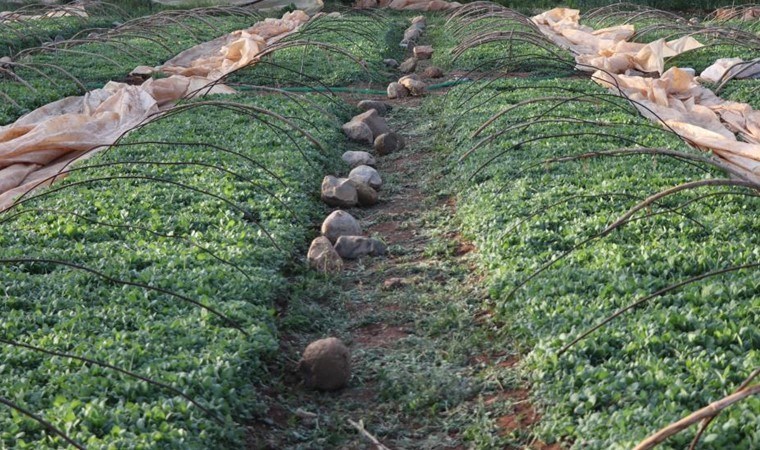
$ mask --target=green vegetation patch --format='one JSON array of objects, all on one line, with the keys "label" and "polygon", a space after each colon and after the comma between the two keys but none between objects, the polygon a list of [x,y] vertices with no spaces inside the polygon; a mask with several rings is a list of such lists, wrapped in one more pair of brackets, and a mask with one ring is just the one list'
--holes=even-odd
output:
[{"label": "green vegetation patch", "polygon": [[389,76],[388,69],[383,63],[384,58],[402,58],[403,50],[397,45],[402,38],[403,20],[398,18],[392,19],[370,13],[344,13],[336,16],[322,16],[306,24],[297,32],[279,42],[283,44],[289,43],[261,60],[255,65],[238,71],[229,77],[229,83],[257,86],[291,87],[298,86],[327,87],[343,86],[356,83],[385,82]]},{"label": "green vegetation patch", "polygon": [[222,34],[250,26],[254,18],[246,16],[229,15],[225,16],[199,18],[187,17],[178,18],[159,27],[146,25],[146,30],[127,31],[113,35],[105,42],[87,42],[58,47],[43,47],[21,57],[16,62],[25,66],[14,66],[14,72],[20,79],[7,75],[0,85],[0,97],[6,96],[13,101],[2,101],[0,108],[0,123],[5,124],[14,121],[17,117],[43,105],[70,95],[81,95],[84,88],[89,90],[99,88],[109,81],[123,81],[129,72],[139,65],[155,66],[161,64],[181,51],[201,42],[210,40]]},{"label": "green vegetation patch", "polygon": [[[760,362],[760,334],[756,325],[760,319],[760,278],[755,271],[745,270],[703,280],[654,299],[613,322],[558,357],[558,349],[614,311],[664,287],[707,272],[760,261],[758,234],[760,203],[748,190],[725,188],[702,188],[666,198],[633,217],[639,218],[601,239],[591,239],[636,203],[661,190],[684,182],[724,176],[708,166],[648,155],[587,159],[557,163],[541,162],[548,158],[627,147],[664,147],[690,151],[677,138],[634,114],[629,106],[585,80],[512,80],[459,86],[442,98],[428,101],[429,111],[446,111],[439,120],[441,156],[451,158],[451,172],[459,197],[459,212],[467,237],[475,241],[484,267],[490,272],[492,307],[506,332],[534,345],[523,366],[533,381],[533,392],[545,411],[539,431],[544,439],[567,438],[574,448],[627,449],[654,431],[734,391]],[[723,412],[708,431],[700,448],[756,448],[760,442],[760,399],[752,398]],[[510,111],[474,140],[469,136],[491,115],[525,100],[546,96],[577,95],[593,93],[590,101],[554,101],[523,104]],[[481,139],[499,130],[503,133],[458,163],[457,159]],[[666,442],[663,448],[685,449],[693,435],[687,432]]]},{"label": "green vegetation patch", "polygon": [[[216,99],[251,105],[286,116],[325,143],[322,151],[280,121],[261,115],[267,124],[245,114],[213,106],[200,107],[166,117],[130,134],[123,144],[83,162],[65,179],[1,215],[0,243],[5,261],[0,269],[3,289],[0,316],[0,395],[35,413],[89,448],[241,448],[242,424],[263,412],[254,388],[267,377],[262,361],[277,349],[273,301],[289,289],[284,273],[296,254],[302,254],[319,211],[317,188],[331,161],[339,160],[335,143],[343,140],[330,118],[278,96],[245,97],[237,96]],[[45,432],[38,423],[6,407],[0,408],[0,448],[60,448],[64,441]],[[208,413],[173,391],[101,366],[12,345],[6,341],[16,341],[49,350],[87,357],[161,382],[197,401]],[[215,146],[140,144],[149,141],[203,143]],[[331,103],[314,97],[324,110],[333,111]]]}]

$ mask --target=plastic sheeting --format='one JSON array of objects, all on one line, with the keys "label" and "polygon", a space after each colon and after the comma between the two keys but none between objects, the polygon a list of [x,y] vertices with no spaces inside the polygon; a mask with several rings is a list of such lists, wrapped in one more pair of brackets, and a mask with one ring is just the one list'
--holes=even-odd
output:
[{"label": "plastic sheeting", "polygon": [[579,10],[564,8],[556,8],[532,18],[532,20],[546,36],[559,45],[575,52],[579,70],[592,72],[599,69],[619,74],[631,69],[647,73],[652,72],[662,73],[664,69],[664,59],[703,46],[698,41],[689,36],[669,41],[659,39],[648,44],[634,43],[626,41],[636,32],[633,25],[624,25],[597,30],[581,25]]},{"label": "plastic sheeting", "polygon": [[362,9],[378,7],[382,8],[387,7],[396,10],[434,11],[439,11],[453,9],[462,6],[459,2],[450,2],[443,0],[357,0],[353,7]]},{"label": "plastic sheeting", "polygon": [[10,11],[0,11],[0,25],[4,22],[34,20],[38,20],[51,18],[70,17],[89,17],[83,5],[64,5],[49,10],[42,14],[27,15]]},{"label": "plastic sheeting", "polygon": [[[689,37],[667,42],[659,40],[649,44],[631,44],[626,41],[634,31],[633,27],[626,25],[599,30],[594,30],[579,24],[580,17],[577,10],[558,8],[532,18],[544,34],[558,44],[574,52],[580,69],[594,72],[592,78],[598,83],[631,99],[643,115],[672,129],[699,149],[713,152],[744,177],[760,183],[760,112],[754,110],[747,104],[725,101],[697,82],[693,73],[673,67],[659,77],[646,77],[624,74],[635,70],[661,74],[665,58],[702,45]],[[743,138],[744,142],[738,140],[737,135]]]},{"label": "plastic sheeting", "polygon": [[203,88],[228,73],[255,61],[256,55],[268,45],[297,30],[299,26],[310,19],[302,10],[284,14],[283,19],[267,19],[245,30],[240,30],[182,52],[164,65],[153,69],[173,75],[167,78],[150,79],[138,87],[110,81],[106,86],[78,97],[69,97],[46,105],[22,117],[12,124],[0,128],[0,211],[10,207],[18,196],[38,186],[50,184],[55,176],[75,160],[114,143],[119,137],[180,99],[202,94],[235,92],[230,88],[220,84],[208,89]]},{"label": "plastic sheeting", "polygon": [[[310,15],[320,12],[324,5],[322,0],[261,0],[257,1],[251,0],[217,0],[210,3],[218,5],[239,6],[244,6],[252,8],[263,13],[274,12],[278,12],[285,8],[293,7]],[[155,3],[171,6],[193,6],[198,3],[197,0],[151,0]]]}]

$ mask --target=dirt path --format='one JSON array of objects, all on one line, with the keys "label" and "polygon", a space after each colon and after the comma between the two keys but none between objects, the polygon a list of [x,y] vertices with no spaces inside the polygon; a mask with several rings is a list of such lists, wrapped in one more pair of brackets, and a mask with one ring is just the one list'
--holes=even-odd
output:
[{"label": "dirt path", "polygon": [[[348,423],[362,421],[367,430],[390,449],[431,449],[504,448],[531,443],[529,428],[538,418],[514,366],[518,358],[513,347],[500,336],[482,309],[485,294],[481,275],[476,271],[474,246],[459,237],[454,219],[454,200],[447,195],[432,143],[431,121],[418,98],[394,107],[388,124],[407,138],[406,149],[378,159],[377,168],[384,178],[379,204],[369,209],[349,209],[370,235],[383,239],[389,245],[389,256],[348,262],[343,273],[329,278],[313,275],[299,280],[299,293],[282,304],[281,319],[283,364],[272,368],[272,375],[284,374],[264,389],[269,415],[252,428],[250,448],[377,448]],[[309,341],[333,335],[345,341],[352,353],[353,376],[349,387],[336,393],[320,393],[303,388],[295,371],[295,362]]]}]

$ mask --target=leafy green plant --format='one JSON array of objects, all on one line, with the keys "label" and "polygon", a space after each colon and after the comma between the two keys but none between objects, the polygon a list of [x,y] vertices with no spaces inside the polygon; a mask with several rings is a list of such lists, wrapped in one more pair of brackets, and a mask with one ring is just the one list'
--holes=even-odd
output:
[{"label": "leafy green plant", "polygon": [[[671,196],[641,212],[634,220],[601,239],[591,239],[636,203],[654,193],[684,182],[722,177],[721,171],[707,164],[686,163],[672,157],[633,153],[612,157],[562,158],[628,147],[673,149],[685,155],[694,153],[666,129],[652,128],[646,120],[638,117],[624,101],[603,101],[606,92],[585,80],[508,80],[459,86],[428,107],[448,111],[440,119],[442,156],[452,157],[451,177],[458,177],[459,212],[468,236],[475,241],[491,279],[492,307],[507,329],[535,346],[526,363],[537,397],[546,410],[539,430],[546,439],[565,436],[579,448],[629,448],[656,429],[734,390],[759,363],[760,336],[751,324],[757,321],[758,272],[746,269],[704,279],[673,290],[620,317],[559,356],[558,351],[580,333],[618,309],[650,293],[695,276],[720,269],[758,262],[756,236],[758,201],[752,190],[709,186]],[[758,399],[750,399],[719,416],[702,445],[706,448],[752,448],[757,442]],[[491,123],[486,133],[506,132],[484,142],[485,134],[472,138],[483,122],[511,105],[511,110]],[[594,98],[589,101],[561,101],[556,93],[571,91]],[[665,442],[670,449],[687,447],[692,437],[687,433]]]},{"label": "leafy green plant", "polygon": [[[0,216],[0,242],[4,249],[0,265],[3,288],[0,317],[0,396],[34,413],[85,447],[237,448],[241,445],[243,424],[264,414],[253,387],[266,375],[262,361],[277,349],[273,301],[288,289],[283,275],[294,255],[302,253],[320,209],[314,195],[322,175],[337,158],[336,145],[315,146],[293,128],[297,125],[326,144],[342,139],[329,117],[312,114],[307,106],[278,95],[252,97],[240,96],[186,103],[162,118],[135,131],[112,148],[69,169],[68,177],[46,190],[29,194]],[[15,448],[54,448],[63,444],[63,438],[16,410],[4,406],[0,410],[0,445]],[[290,117],[291,125],[253,113],[246,106]],[[320,97],[310,100],[328,111],[334,106]]]}]

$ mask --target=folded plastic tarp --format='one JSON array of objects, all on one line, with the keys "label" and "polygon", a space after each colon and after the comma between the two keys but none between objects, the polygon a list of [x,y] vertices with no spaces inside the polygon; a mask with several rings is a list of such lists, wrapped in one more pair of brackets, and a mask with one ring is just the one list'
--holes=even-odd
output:
[{"label": "folded plastic tarp", "polygon": [[257,54],[269,45],[296,30],[310,18],[302,10],[286,14],[280,19],[267,19],[245,30],[240,30],[182,52],[164,65],[153,69],[171,75],[167,78],[150,79],[138,87],[112,81],[101,89],[92,90],[83,96],[66,98],[46,105],[22,117],[12,124],[0,127],[0,211],[10,207],[18,196],[38,186],[51,184],[53,178],[74,161],[112,144],[127,132],[181,99],[199,94],[233,93],[232,88],[219,84],[204,88],[224,75],[255,61]]},{"label": "folded plastic tarp", "polygon": [[635,30],[630,24],[596,31],[580,24],[579,10],[558,8],[531,18],[541,31],[553,41],[575,53],[579,69],[594,72],[592,78],[598,83],[632,100],[643,115],[670,128],[696,147],[714,153],[747,178],[760,182],[760,113],[744,103],[725,101],[697,82],[693,73],[673,67],[657,78],[629,75],[634,71],[661,74],[664,67],[664,59],[702,46],[690,36],[672,41],[658,40],[648,44],[627,43]]}]

